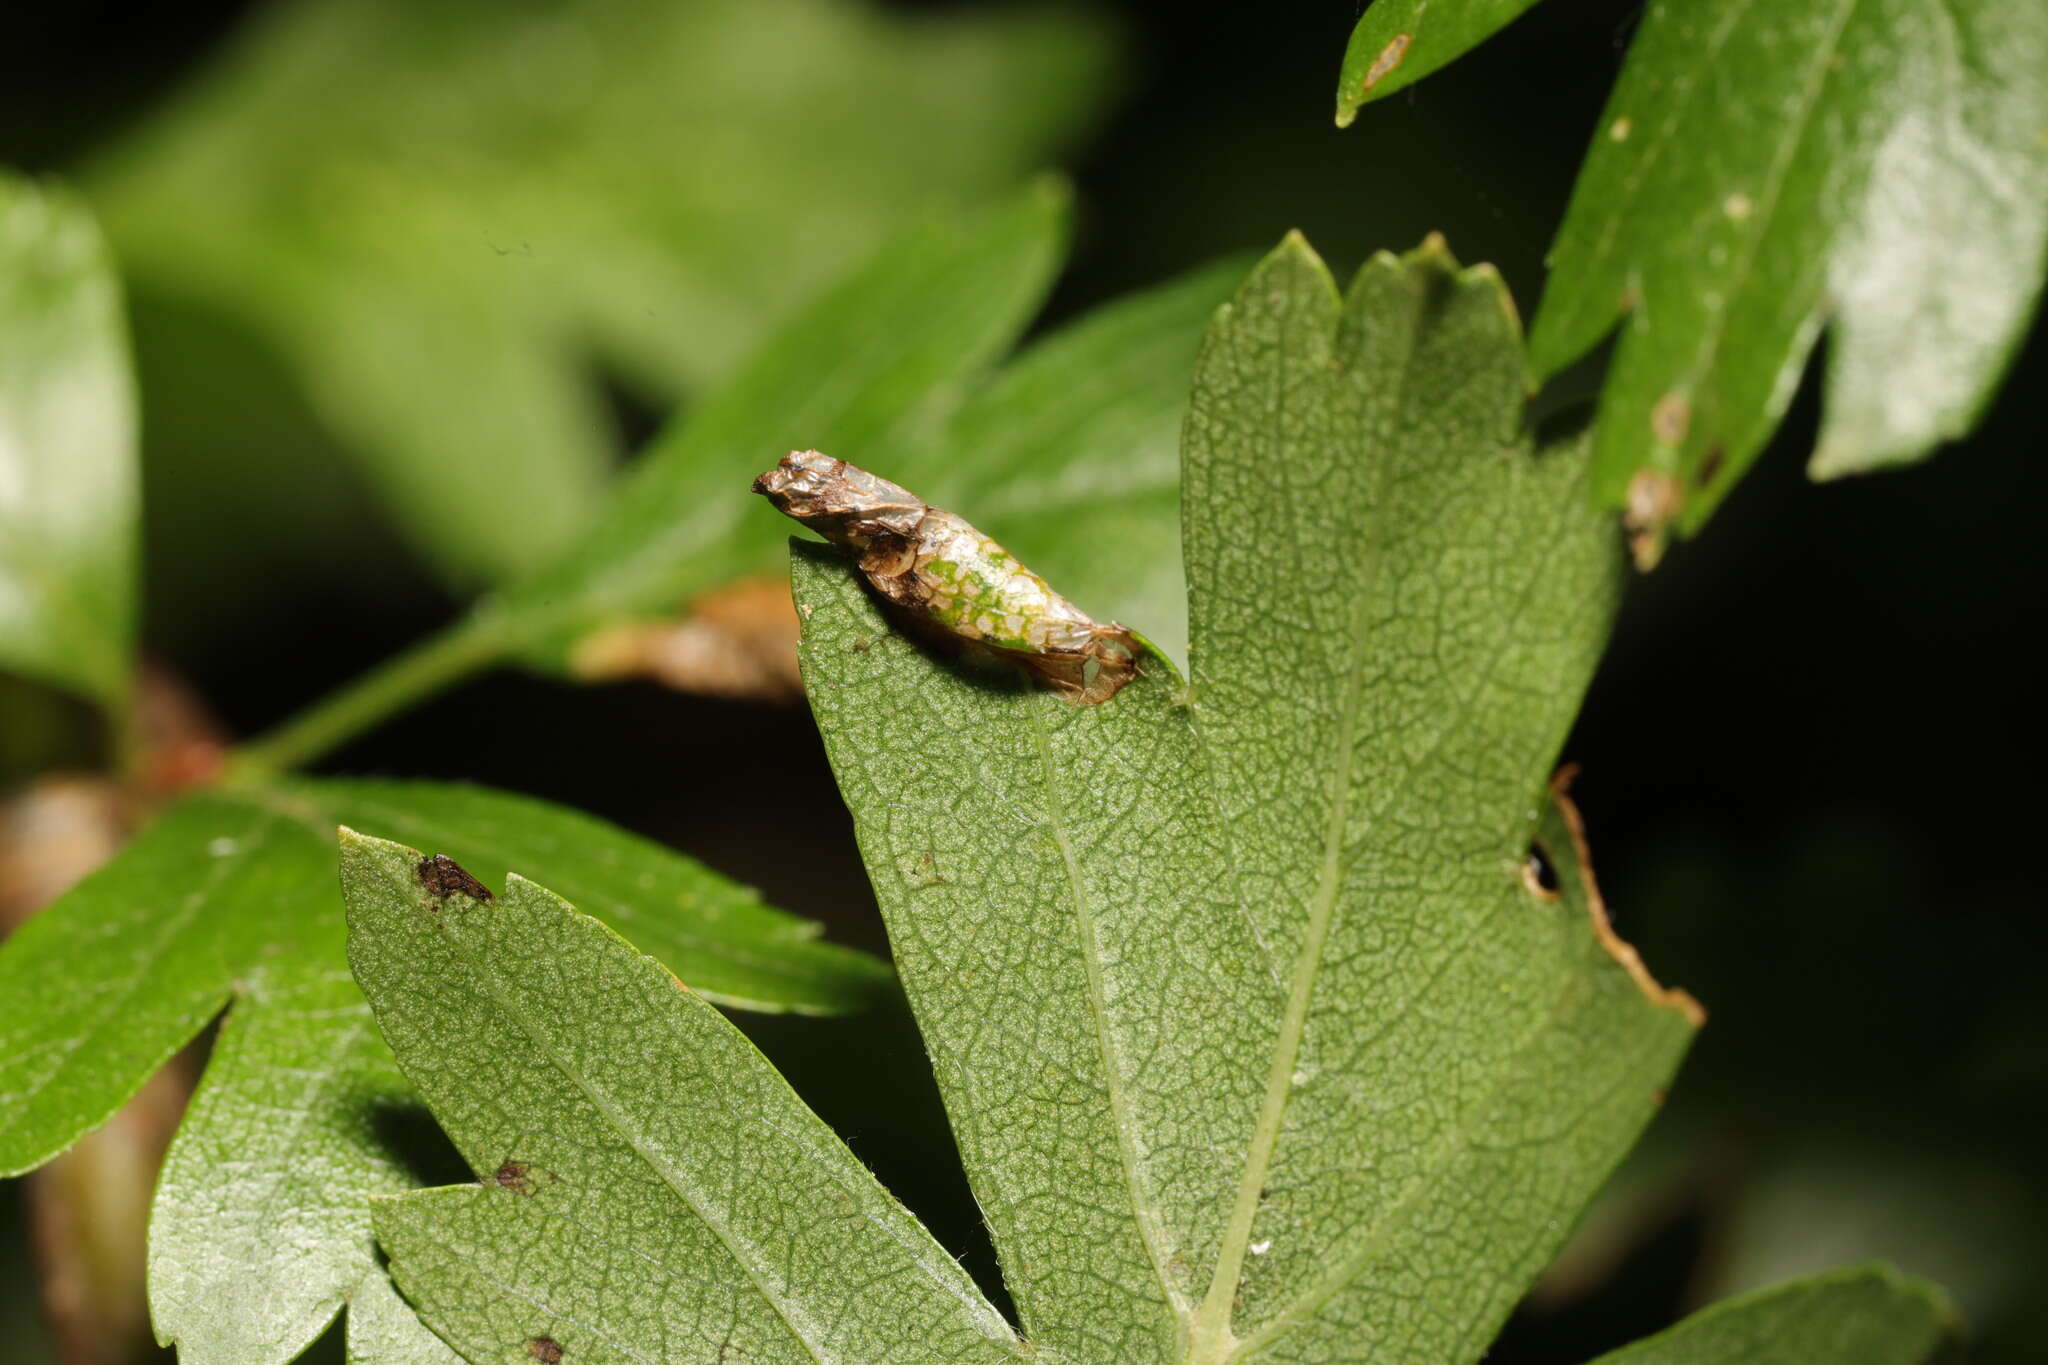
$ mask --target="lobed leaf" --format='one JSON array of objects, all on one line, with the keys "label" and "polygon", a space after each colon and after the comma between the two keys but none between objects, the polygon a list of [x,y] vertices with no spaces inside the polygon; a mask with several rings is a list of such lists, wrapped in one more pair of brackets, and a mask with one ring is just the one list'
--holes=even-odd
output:
[{"label": "lobed leaf", "polygon": [[135,612],[138,509],[135,398],[115,266],[90,212],[68,192],[0,172],[0,665],[117,705],[128,696]]},{"label": "lobed leaf", "polygon": [[231,796],[190,797],[151,823],[115,857],[0,943],[0,995],[11,1007],[0,1016],[0,1174],[17,1175],[45,1162],[113,1113],[229,1000],[239,976],[271,953],[311,947],[339,932],[334,896],[321,886],[333,855],[324,839],[293,817]]},{"label": "lobed leaf", "polygon": [[1338,82],[1336,124],[1348,128],[1363,104],[1395,93],[1446,65],[1502,29],[1532,5],[1535,0],[1461,0],[1451,5],[1432,4],[1432,0],[1374,0],[1357,22],[1347,46]]},{"label": "lobed leaf", "polygon": [[427,1328],[394,1288],[386,1274],[368,1277],[350,1301],[346,1340],[347,1365],[459,1365],[461,1358]]},{"label": "lobed leaf", "polygon": [[1749,1294],[1703,1310],[1659,1335],[1600,1357],[1595,1365],[1844,1365],[1922,1365],[1937,1358],[1954,1331],[1954,1313],[1938,1290],[1879,1265],[1831,1272]]},{"label": "lobed leaf", "polygon": [[1832,330],[1823,426],[1810,471],[1819,479],[1917,459],[1971,427],[2022,337],[2048,266],[2048,139],[2048,7],[1980,0],[1925,5],[1896,0],[1714,0],[1650,6],[1602,120],[1551,254],[1553,275],[1529,339],[1535,372],[1553,376],[1622,322],[1613,365],[1600,399],[1593,486],[1601,505],[1628,507],[1644,560],[1653,560],[1668,526],[1696,530],[1755,457],[1781,418],[1824,322]]},{"label": "lobed leaf", "polygon": [[[1656,987],[1604,924],[1565,807],[1543,797],[1545,778],[1605,635],[1617,583],[1609,534],[1583,503],[1583,450],[1530,451],[1519,436],[1520,343],[1505,294],[1489,270],[1459,272],[1439,246],[1369,264],[1343,299],[1305,244],[1291,238],[1218,314],[1198,365],[1184,453],[1184,515],[1193,641],[1189,684],[1158,659],[1111,704],[1085,709],[934,657],[896,632],[827,551],[797,555],[807,683],[962,1147],[1030,1341],[1084,1360],[1473,1360],[1645,1120],[1689,1037],[1696,1007]],[[1555,899],[1531,889],[1521,872],[1535,840],[1561,871]]]},{"label": "lobed leaf", "polygon": [[[1370,262],[1344,297],[1300,239],[1289,239],[1219,313],[1201,353],[1187,429],[1184,504],[1193,644],[1190,682],[1154,651],[1113,701],[1074,707],[1001,664],[935,653],[888,618],[834,549],[793,542],[805,679],[1023,1327],[1021,1345],[947,1260],[726,1025],[646,959],[522,878],[493,902],[427,893],[415,850],[350,835],[343,848],[353,964],[400,1059],[480,1178],[480,1186],[411,1193],[379,1204],[376,1226],[402,1288],[466,1359],[976,1359],[989,1356],[1128,1361],[1474,1361],[1650,1113],[1700,1017],[1696,1004],[1657,985],[1606,923],[1574,811],[1546,775],[1602,642],[1619,578],[1607,527],[1585,501],[1583,444],[1532,451],[1519,430],[1521,361],[1514,318],[1491,271],[1459,271],[1439,244]],[[1842,1300],[1785,1317],[1788,1340],[1859,1341]]]},{"label": "lobed leaf", "polygon": [[506,580],[540,569],[600,516],[616,439],[593,378],[600,368],[665,404],[720,381],[757,342],[894,230],[939,209],[1004,193],[1091,119],[1109,82],[1105,25],[1077,13],[1027,6],[956,16],[909,16],[833,0],[702,0],[671,6],[600,0],[509,11],[486,0],[317,0],[264,12],[180,98],[90,169],[92,192],[140,288],[223,313],[257,333],[291,365],[318,413],[358,458],[401,529],[458,586]]},{"label": "lobed leaf", "polygon": [[342,866],[352,966],[402,1064],[480,1178],[477,1186],[433,1190],[378,1204],[377,1227],[398,1281],[433,1328],[470,1358],[970,1360],[1018,1359],[1022,1353],[1008,1327],[931,1236],[887,1194],[730,1024],[659,965],[554,895],[515,875],[495,901],[422,891],[418,851],[344,832]]},{"label": "lobed leaf", "polygon": [[[828,1013],[861,1007],[889,985],[884,965],[817,938],[817,926],[762,905],[757,896],[673,852],[577,813],[504,793],[451,784],[333,779],[189,798],[160,817],[108,864],[0,945],[0,997],[17,1003],[0,1024],[0,1169],[16,1174],[48,1159],[106,1118],[233,996],[235,1006],[163,1169],[151,1225],[151,1301],[158,1332],[193,1361],[275,1365],[305,1349],[339,1308],[379,1281],[366,1198],[415,1183],[395,1143],[413,1101],[346,972],[331,830],[341,818],[406,834],[495,880],[523,849],[610,921],[635,933],[722,1004]],[[372,1336],[403,1341],[407,1308],[388,1305]]]},{"label": "lobed leaf", "polygon": [[[150,1310],[159,1342],[176,1345],[186,1363],[290,1361],[317,1338],[342,1304],[376,1294],[386,1278],[368,1234],[368,1198],[408,1189],[416,1182],[391,1144],[389,1128],[416,1102],[391,1059],[341,953],[339,917],[328,913],[323,941],[264,962],[251,972],[209,1058],[207,1069],[159,1176],[149,1235]],[[324,864],[333,856],[323,840],[316,853]]]}]

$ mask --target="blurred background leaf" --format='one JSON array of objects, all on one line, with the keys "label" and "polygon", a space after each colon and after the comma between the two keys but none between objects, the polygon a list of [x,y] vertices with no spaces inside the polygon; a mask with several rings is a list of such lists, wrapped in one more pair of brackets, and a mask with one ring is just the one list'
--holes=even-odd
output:
[{"label": "blurred background leaf", "polygon": [[653,8],[626,0],[509,7],[473,0],[314,0],[266,10],[163,111],[94,159],[88,181],[141,293],[229,318],[282,356],[322,424],[360,466],[387,513],[454,586],[469,588],[535,567],[589,523],[620,445],[602,385],[662,407],[723,376],[757,339],[897,224],[943,204],[987,196],[1038,166],[1098,114],[1109,82],[1108,25],[1084,14],[1018,5],[976,14],[916,16],[825,0],[710,0]]},{"label": "blurred background leaf", "polygon": [[1939,1290],[1879,1266],[1841,1270],[1780,1286],[1711,1307],[1653,1339],[1602,1357],[1595,1365],[1837,1365],[1917,1365],[1934,1360],[1955,1326],[1953,1314]]},{"label": "blurred background leaf", "polygon": [[1469,0],[1453,5],[1432,5],[1431,0],[1376,0],[1359,19],[1345,50],[1338,86],[1336,120],[1339,127],[1350,126],[1364,102],[1393,94],[1452,61],[1523,13],[1535,0]]},{"label": "blurred background leaf", "polygon": [[1753,460],[1781,419],[1824,324],[1833,337],[1826,377],[1826,412],[1810,471],[1821,479],[1919,459],[1974,424],[2025,336],[2048,258],[2048,6],[1993,0],[1947,0],[1947,4],[1711,1],[1650,6],[1591,145],[1550,257],[1554,272],[1529,333],[1532,369],[1547,378],[1590,350],[1620,321],[1612,368],[1600,393],[1594,496],[1628,514],[1641,564],[1654,563],[1669,528],[1696,531]]},{"label": "blurred background leaf", "polygon": [[117,276],[92,214],[71,192],[0,172],[0,669],[12,669],[116,705],[128,695],[136,606],[135,575],[138,515],[135,397]]},{"label": "blurred background leaf", "polygon": [[691,595],[752,570],[770,568],[785,531],[771,511],[745,495],[751,479],[791,448],[815,446],[843,458],[886,464],[889,450],[916,435],[919,425],[943,421],[952,404],[1007,352],[1038,310],[1064,255],[1069,198],[1063,187],[1043,181],[995,209],[967,217],[948,215],[900,234],[776,331],[712,397],[690,409],[656,441],[597,521],[551,564],[486,603],[481,616],[536,662],[553,665],[589,631],[632,616],[680,612]]}]

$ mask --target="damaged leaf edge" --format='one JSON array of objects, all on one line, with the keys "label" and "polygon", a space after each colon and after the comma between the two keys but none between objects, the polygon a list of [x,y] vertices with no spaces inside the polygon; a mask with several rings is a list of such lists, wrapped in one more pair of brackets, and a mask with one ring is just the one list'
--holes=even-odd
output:
[{"label": "damaged leaf edge", "polygon": [[1696,998],[1682,988],[1664,987],[1651,973],[1637,949],[1616,932],[1597,882],[1583,817],[1567,792],[1580,771],[1575,763],[1561,767],[1550,781],[1549,793],[1571,837],[1591,927],[1601,947],[1617,965],[1625,971],[1644,996],[1654,1005],[1679,1013],[1694,1030],[1704,1026],[1708,1016]]}]

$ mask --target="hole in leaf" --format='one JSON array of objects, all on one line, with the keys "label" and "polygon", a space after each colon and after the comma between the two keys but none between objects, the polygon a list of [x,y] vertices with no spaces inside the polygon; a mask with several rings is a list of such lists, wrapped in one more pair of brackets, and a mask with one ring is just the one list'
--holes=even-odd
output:
[{"label": "hole in leaf", "polygon": [[1531,841],[1521,871],[1523,884],[1530,894],[1546,902],[1553,902],[1559,899],[1561,892],[1559,877],[1554,863],[1546,848],[1539,841]]}]

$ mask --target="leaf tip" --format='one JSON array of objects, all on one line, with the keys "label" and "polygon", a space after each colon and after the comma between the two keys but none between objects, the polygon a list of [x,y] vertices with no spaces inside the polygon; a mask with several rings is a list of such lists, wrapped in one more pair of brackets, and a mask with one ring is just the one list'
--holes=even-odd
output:
[{"label": "leaf tip", "polygon": [[[1413,41],[1413,33],[1399,32],[1388,35],[1382,42],[1362,21],[1347,47],[1337,100],[1336,123],[1340,129],[1350,126],[1360,108],[1373,97],[1373,93],[1403,61]],[[1372,53],[1370,60],[1365,59],[1368,52]]]}]

